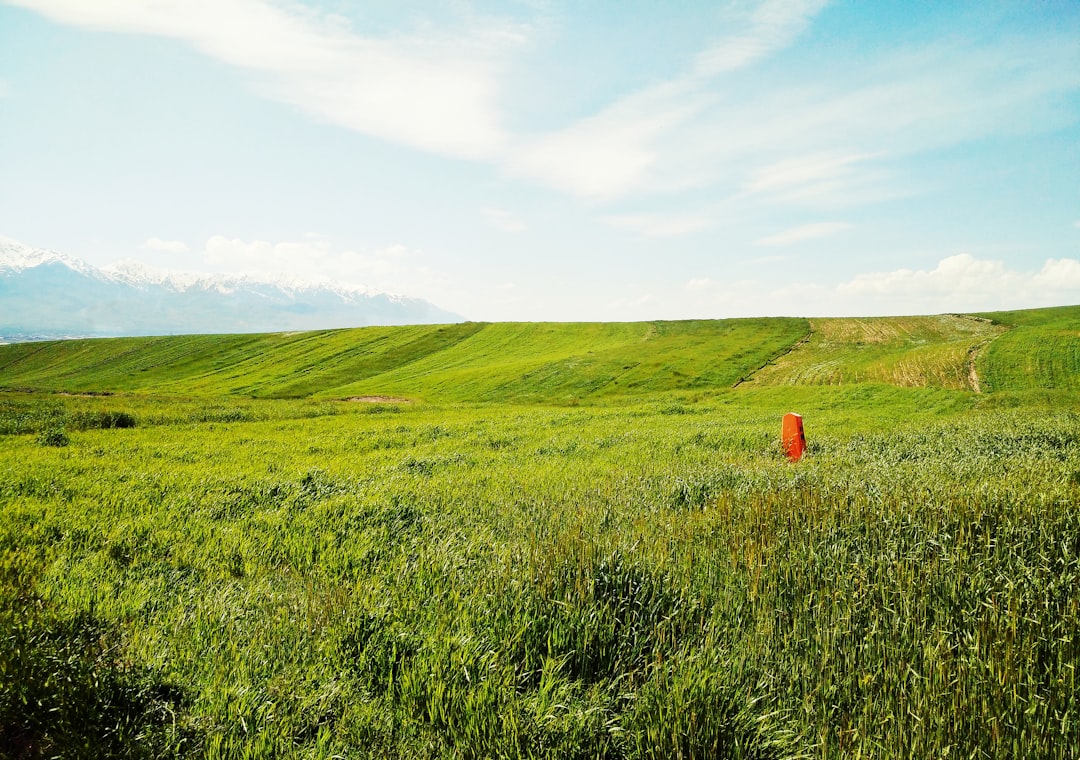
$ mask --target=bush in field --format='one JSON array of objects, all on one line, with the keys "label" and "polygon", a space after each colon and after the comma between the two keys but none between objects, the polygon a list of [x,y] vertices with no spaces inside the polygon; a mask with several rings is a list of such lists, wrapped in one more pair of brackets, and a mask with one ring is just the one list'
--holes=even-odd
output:
[{"label": "bush in field", "polygon": [[61,426],[52,426],[39,433],[37,440],[39,445],[49,447],[65,447],[69,445],[70,441],[65,429]]},{"label": "bush in field", "polygon": [[5,400],[0,402],[0,435],[17,435],[33,433],[37,433],[50,427],[63,424],[64,416],[64,408],[58,404],[35,402],[25,402]]},{"label": "bush in field", "polygon": [[57,440],[62,440],[59,436],[54,435],[54,431],[68,429],[79,431],[102,429],[133,428],[137,426],[137,419],[132,413],[124,411],[97,410],[84,410],[69,412],[60,404],[0,402],[0,435],[15,435],[33,433],[39,433],[39,441],[46,445],[68,445],[65,443],[44,443],[44,437],[48,434]]},{"label": "bush in field", "polygon": [[90,411],[76,412],[70,416],[70,424],[75,429],[82,430],[122,428],[127,429],[136,427],[137,422],[135,416],[125,411]]}]

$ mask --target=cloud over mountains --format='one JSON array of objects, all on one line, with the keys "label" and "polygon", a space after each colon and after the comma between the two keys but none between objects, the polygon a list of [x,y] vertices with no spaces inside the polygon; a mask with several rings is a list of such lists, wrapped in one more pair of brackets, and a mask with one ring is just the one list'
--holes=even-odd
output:
[{"label": "cloud over mountains", "polygon": [[362,326],[454,322],[462,319],[426,301],[364,288],[324,282],[313,282],[293,277],[260,277],[187,273],[155,269],[135,261],[124,261],[106,268],[97,268],[77,258],[0,238],[0,338],[5,340],[169,334],[266,332]]}]

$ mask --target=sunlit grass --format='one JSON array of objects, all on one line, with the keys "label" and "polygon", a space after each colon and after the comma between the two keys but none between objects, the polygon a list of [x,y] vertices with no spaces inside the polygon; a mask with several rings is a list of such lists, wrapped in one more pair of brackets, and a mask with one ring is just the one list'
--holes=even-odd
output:
[{"label": "sunlit grass", "polygon": [[[1080,594],[1080,402],[1064,388],[1046,388],[1034,373],[977,395],[930,371],[957,362],[976,332],[912,345],[925,321],[877,321],[847,348],[843,385],[727,382],[785,340],[798,342],[800,325],[680,325],[672,336],[631,326],[549,328],[541,361],[529,364],[526,327],[366,334],[414,357],[388,369],[391,355],[361,351],[319,371],[317,358],[346,351],[338,333],[221,339],[227,360],[170,347],[200,365],[176,377],[173,391],[93,386],[169,347],[128,345],[88,380],[62,369],[85,345],[40,349],[55,354],[34,370],[100,396],[8,392],[0,400],[0,750],[22,756],[97,756],[506,758],[1075,757],[1080,754]],[[262,399],[220,392],[231,382],[307,393],[360,365],[387,381],[370,389],[359,380],[333,387],[357,395],[415,385],[428,400],[405,403]],[[804,414],[809,454],[794,466],[779,451],[779,417],[789,410]],[[274,375],[259,351],[275,339],[312,364],[308,376]],[[898,381],[901,362],[937,351],[947,358],[918,370],[926,384]],[[443,371],[411,375],[434,351],[451,357]],[[816,367],[797,349],[771,371]],[[983,348],[976,361],[991,369],[1007,355]],[[484,372],[484,353],[508,355]],[[62,431],[67,445],[48,444],[48,431]]]},{"label": "sunlit grass", "polygon": [[33,589],[61,617],[89,612],[122,634],[124,657],[182,695],[173,742],[207,755],[475,756],[752,757],[939,754],[946,747],[997,755],[1015,744],[1044,757],[1067,757],[1078,750],[1074,670],[1080,659],[1075,583],[1080,581],[1080,419],[1075,412],[919,412],[890,430],[886,408],[857,433],[824,404],[807,417],[812,453],[795,467],[779,454],[770,395],[739,394],[736,407],[720,400],[565,410],[499,406],[405,407],[395,413],[176,424],[76,432],[66,449],[42,448],[29,435],[0,438],[4,562],[35,566]]},{"label": "sunlit grass", "polygon": [[999,391],[1044,388],[1074,392],[1080,389],[1080,306],[1022,312],[1004,312],[984,315],[1011,327],[1008,333],[989,344],[979,363],[979,370],[985,376],[988,390]]},{"label": "sunlit grass", "polygon": [[932,317],[841,319],[816,319],[811,321],[812,332],[809,339],[756,375],[755,380],[759,384],[800,385],[838,385],[868,382],[883,383],[904,387],[938,387],[954,389],[972,389],[971,368],[972,353],[1004,332],[1004,328],[987,321],[952,315],[941,315]]},{"label": "sunlit grass", "polygon": [[237,396],[268,398],[343,398],[366,395],[392,395],[436,401],[508,401],[566,403],[583,399],[730,386],[785,350],[807,332],[805,319],[767,319],[632,323],[490,324],[372,328],[282,334],[108,339],[0,346],[0,387],[10,390],[122,392],[152,395]]}]

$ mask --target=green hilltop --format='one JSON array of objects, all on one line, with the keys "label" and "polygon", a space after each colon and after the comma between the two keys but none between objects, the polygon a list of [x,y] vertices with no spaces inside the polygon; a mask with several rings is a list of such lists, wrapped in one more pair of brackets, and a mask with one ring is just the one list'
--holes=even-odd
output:
[{"label": "green hilltop", "polygon": [[645,397],[656,393],[717,391],[721,389],[865,384],[993,392],[1080,388],[1080,305],[1058,308],[970,315],[818,319],[778,318],[610,323],[485,323],[363,328],[292,333],[71,340],[0,346],[0,390],[82,393],[103,391],[145,395],[232,396],[272,399],[343,399],[355,397],[387,397],[440,402],[574,403],[579,401]]}]

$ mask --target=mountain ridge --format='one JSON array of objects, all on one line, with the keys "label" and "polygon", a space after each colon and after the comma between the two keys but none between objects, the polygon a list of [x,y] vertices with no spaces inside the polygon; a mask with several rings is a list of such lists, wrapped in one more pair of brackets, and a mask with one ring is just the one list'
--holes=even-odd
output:
[{"label": "mountain ridge", "polygon": [[75,338],[220,333],[242,333],[341,328],[380,325],[451,323],[463,321],[461,317],[422,299],[319,279],[233,274],[214,274],[160,269],[129,259],[100,268],[74,256],[31,246],[0,235],[0,342]]}]

